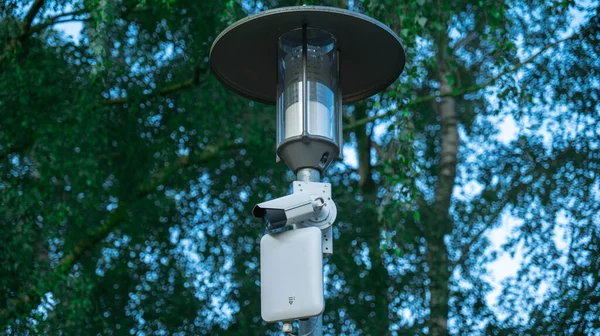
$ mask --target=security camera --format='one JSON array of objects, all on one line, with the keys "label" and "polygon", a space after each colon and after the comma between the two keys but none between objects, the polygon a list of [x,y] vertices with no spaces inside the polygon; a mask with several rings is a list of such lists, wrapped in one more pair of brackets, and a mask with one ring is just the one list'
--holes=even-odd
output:
[{"label": "security camera", "polygon": [[258,204],[253,208],[252,213],[254,217],[263,218],[269,231],[289,225],[295,225],[299,227],[317,226],[322,229],[329,227],[333,222],[337,214],[335,204],[331,199],[330,184],[326,183],[308,182],[295,182],[293,194],[268,201]]},{"label": "security camera", "polygon": [[278,228],[290,224],[294,224],[308,219],[312,217],[318,218],[325,204],[323,197],[312,195],[308,193],[302,193],[298,194],[294,194],[264,202],[259,204],[254,207],[252,212],[255,217],[264,218],[268,226],[272,228]]}]

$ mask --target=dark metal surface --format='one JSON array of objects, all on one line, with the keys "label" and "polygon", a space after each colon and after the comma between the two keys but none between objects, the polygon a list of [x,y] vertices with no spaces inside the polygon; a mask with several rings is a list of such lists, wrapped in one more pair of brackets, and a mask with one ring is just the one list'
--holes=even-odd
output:
[{"label": "dark metal surface", "polygon": [[339,156],[340,150],[338,146],[332,140],[321,136],[309,135],[307,136],[296,136],[286,139],[278,146],[277,151],[278,157],[287,164],[290,169],[295,173],[304,168],[318,169],[319,171],[324,172],[334,159]]},{"label": "dark metal surface", "polygon": [[277,40],[282,34],[305,25],[325,30],[334,35],[337,40],[340,59],[340,80],[343,103],[351,103],[371,96],[383,90],[398,78],[404,67],[405,55],[398,36],[390,29],[378,21],[358,13],[336,8],[316,6],[300,6],[274,9],[244,18],[225,29],[215,40],[212,46],[210,56],[211,67],[216,77],[227,87],[238,94],[253,100],[274,105],[276,101],[277,61]]}]

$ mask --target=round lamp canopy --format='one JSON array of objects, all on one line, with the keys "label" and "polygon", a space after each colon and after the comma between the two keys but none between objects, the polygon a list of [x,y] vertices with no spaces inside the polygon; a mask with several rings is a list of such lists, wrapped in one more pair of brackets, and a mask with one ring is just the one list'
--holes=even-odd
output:
[{"label": "round lamp canopy", "polygon": [[392,30],[378,21],[359,13],[336,8],[316,6],[299,6],[274,9],[244,18],[228,27],[215,40],[210,51],[210,63],[213,72],[222,84],[236,93],[255,101],[273,105],[277,102],[277,79],[278,43],[281,36],[291,31],[304,27],[320,29],[328,32],[336,39],[339,56],[339,82],[343,103],[350,103],[367,98],[385,89],[399,77],[405,65],[405,55],[399,38]]}]

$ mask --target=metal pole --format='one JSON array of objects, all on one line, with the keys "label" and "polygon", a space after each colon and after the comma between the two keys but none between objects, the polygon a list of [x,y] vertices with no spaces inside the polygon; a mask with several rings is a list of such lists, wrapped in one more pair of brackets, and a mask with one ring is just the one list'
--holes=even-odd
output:
[{"label": "metal pole", "polygon": [[323,326],[322,315],[319,315],[304,321],[299,321],[299,331],[298,336],[323,336]]},{"label": "metal pole", "polygon": [[[322,315],[317,315],[319,316],[312,317],[306,320],[299,320],[299,336],[323,336],[323,326]],[[301,168],[297,173],[297,180],[305,182],[320,182],[320,178],[321,178],[319,170],[312,168]]]},{"label": "metal pole", "polygon": [[303,168],[299,169],[296,175],[297,175],[297,181],[306,182],[320,182],[320,174],[319,170],[312,168]]}]

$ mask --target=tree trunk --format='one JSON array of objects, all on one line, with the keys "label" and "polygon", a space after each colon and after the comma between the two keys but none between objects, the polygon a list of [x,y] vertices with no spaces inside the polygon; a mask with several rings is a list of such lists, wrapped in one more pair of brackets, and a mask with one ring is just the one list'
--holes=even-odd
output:
[{"label": "tree trunk", "polygon": [[437,185],[435,189],[435,197],[432,211],[428,214],[427,241],[427,255],[429,270],[430,312],[429,331],[431,335],[444,335],[448,333],[447,325],[450,295],[449,284],[451,275],[447,247],[443,238],[452,232],[453,225],[449,213],[453,188],[455,183],[457,159],[459,140],[455,102],[455,98],[451,96],[452,90],[449,80],[451,73],[449,69],[448,40],[444,30],[438,41],[438,47],[436,56],[441,96],[448,95],[442,98],[436,107],[441,125],[440,142],[439,172]]},{"label": "tree trunk", "polygon": [[[430,298],[430,310],[429,333],[434,336],[447,334],[447,322],[449,310],[448,302],[450,294],[449,290],[450,270],[447,249],[444,243],[443,235],[435,234],[427,237],[427,257],[429,270],[428,273],[430,282],[429,286]],[[431,223],[440,223],[432,218]]]},{"label": "tree trunk", "polygon": [[[358,169],[360,177],[359,187],[364,198],[363,207],[363,218],[365,218],[364,224],[361,228],[362,232],[361,237],[366,243],[369,249],[369,255],[371,263],[371,268],[368,275],[365,279],[368,283],[367,292],[373,295],[373,300],[369,302],[369,316],[360,316],[365,322],[364,330],[367,334],[378,335],[385,335],[389,334],[389,328],[388,307],[389,303],[388,294],[389,283],[388,280],[389,276],[385,267],[383,256],[380,248],[381,232],[381,228],[377,220],[376,204],[377,194],[377,187],[372,178],[371,155],[371,139],[367,131],[366,125],[362,125],[355,130],[359,165]],[[365,104],[356,104],[356,118],[361,119],[366,117],[366,108]]]}]

